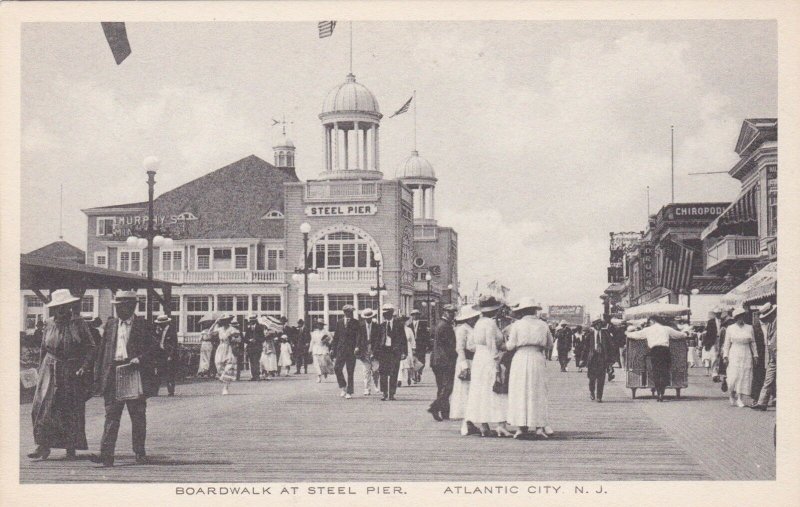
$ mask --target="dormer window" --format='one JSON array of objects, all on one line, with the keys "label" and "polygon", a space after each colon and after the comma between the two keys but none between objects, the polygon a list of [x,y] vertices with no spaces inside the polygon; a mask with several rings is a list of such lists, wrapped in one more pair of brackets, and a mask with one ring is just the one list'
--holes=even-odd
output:
[{"label": "dormer window", "polygon": [[265,214],[261,217],[262,220],[271,219],[280,219],[284,218],[284,217],[283,213],[277,210],[271,210]]}]

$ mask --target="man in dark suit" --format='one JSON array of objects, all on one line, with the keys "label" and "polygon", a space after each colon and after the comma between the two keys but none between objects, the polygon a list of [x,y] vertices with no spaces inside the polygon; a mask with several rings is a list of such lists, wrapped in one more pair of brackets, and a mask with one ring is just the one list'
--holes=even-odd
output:
[{"label": "man in dark suit", "polygon": [[382,308],[384,322],[382,322],[380,335],[372,343],[373,352],[379,362],[380,387],[383,394],[382,401],[390,400],[394,402],[400,363],[407,355],[407,340],[403,323],[398,319],[394,319],[394,307],[390,304],[384,304]]},{"label": "man in dark suit", "polygon": [[[100,456],[92,456],[92,461],[113,467],[115,447],[123,409],[127,406],[132,425],[132,441],[137,463],[142,464],[148,462],[145,450],[146,426],[146,397],[157,394],[158,381],[153,370],[158,357],[159,343],[152,327],[145,319],[133,315],[137,302],[136,291],[118,291],[113,301],[117,317],[110,317],[106,324],[95,364],[95,376],[96,388],[104,395],[105,413],[105,424],[101,443]],[[116,367],[124,364],[135,365],[140,372],[144,394],[136,399],[117,401],[116,396]]]},{"label": "man in dark suit", "polygon": [[[354,373],[356,357],[359,352],[358,344],[359,326],[358,322],[353,318],[354,307],[346,304],[343,308],[344,318],[338,321],[331,345],[331,353],[335,360],[334,370],[336,375],[338,384],[341,390],[340,396],[350,400],[354,391]],[[347,378],[344,377],[343,370],[346,366],[347,370]]]},{"label": "man in dark suit", "polygon": [[449,399],[454,387],[455,368],[458,356],[456,350],[456,338],[452,322],[456,308],[449,304],[442,307],[442,315],[434,330],[433,348],[430,363],[436,379],[437,387],[437,397],[427,410],[436,421],[449,420],[450,408]]},{"label": "man in dark suit", "polygon": [[294,330],[294,339],[292,343],[292,347],[296,368],[296,374],[300,374],[300,368],[303,367],[304,373],[308,374],[308,352],[310,341],[310,333],[303,319],[299,319],[296,327]]},{"label": "man in dark suit", "polygon": [[[717,306],[713,311],[713,317],[707,321],[705,334],[703,338],[703,347],[705,350],[709,350],[716,345],[721,331],[723,327],[722,310]],[[712,366],[712,368],[723,368],[722,361],[718,359],[718,364]],[[719,369],[718,370],[714,378],[714,382],[719,381]],[[721,349],[717,351],[721,357]]]},{"label": "man in dark suit", "polygon": [[364,395],[367,396],[371,395],[373,390],[377,393],[377,388],[375,380],[377,372],[373,371],[373,356],[372,343],[379,340],[381,331],[379,325],[372,320],[375,315],[374,310],[368,308],[361,311],[362,322],[359,327],[358,348],[358,358],[364,368]]},{"label": "man in dark suit", "polygon": [[411,321],[407,324],[414,336],[416,347],[414,350],[414,357],[423,365],[415,373],[415,383],[419,383],[426,363],[426,355],[430,348],[430,335],[426,324],[420,321],[420,311],[415,309],[410,312]]},{"label": "man in dark suit", "polygon": [[250,381],[256,381],[260,380],[260,359],[262,352],[265,339],[264,326],[259,323],[256,315],[250,315],[244,333],[244,343],[246,347],[246,353],[250,367],[251,377]]},{"label": "man in dark suit", "polygon": [[603,391],[604,387],[607,368],[610,364],[610,350],[612,346],[609,332],[602,319],[597,319],[592,324],[592,328],[588,330],[587,336],[587,340],[583,345],[583,361],[587,368],[589,383],[590,399],[602,402]]},{"label": "man in dark suit", "polygon": [[166,384],[169,396],[174,396],[178,363],[178,348],[177,333],[173,325],[170,317],[166,315],[160,315],[155,319],[156,329],[156,335],[159,342],[158,375],[160,381]]},{"label": "man in dark suit", "polygon": [[556,331],[555,336],[557,343],[558,360],[561,368],[561,372],[566,372],[567,365],[569,361],[568,356],[569,351],[572,347],[572,331],[568,326],[566,321],[562,320],[559,325],[559,327]]}]

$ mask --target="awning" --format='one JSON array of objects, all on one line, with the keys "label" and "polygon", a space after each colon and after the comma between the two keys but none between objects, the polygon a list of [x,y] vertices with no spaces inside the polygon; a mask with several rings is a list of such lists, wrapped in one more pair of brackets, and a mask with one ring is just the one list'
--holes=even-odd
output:
[{"label": "awning", "polygon": [[757,222],[757,197],[758,185],[756,184],[747,189],[743,190],[735,200],[710,224],[701,232],[701,239],[705,239],[720,227],[734,225]]},{"label": "awning", "polygon": [[613,283],[606,288],[604,292],[607,293],[613,293],[622,292],[624,291],[626,287],[625,283],[616,282],[618,283]]},{"label": "awning", "polygon": [[777,277],[777,262],[772,262],[725,295],[721,300],[723,304],[732,307],[741,306],[750,302],[772,296],[776,295]]}]

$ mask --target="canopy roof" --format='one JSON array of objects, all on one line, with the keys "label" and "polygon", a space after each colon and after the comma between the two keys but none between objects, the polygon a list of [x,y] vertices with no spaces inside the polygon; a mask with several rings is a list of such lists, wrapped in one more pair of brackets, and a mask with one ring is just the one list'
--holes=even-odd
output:
[{"label": "canopy roof", "polygon": [[624,315],[624,319],[627,320],[646,318],[653,316],[668,317],[676,317],[682,315],[686,315],[690,313],[690,308],[681,305],[666,303],[650,303],[647,304],[625,309]]},{"label": "canopy roof", "polygon": [[777,262],[772,262],[764,267],[756,273],[729,292],[723,296],[722,303],[732,307],[740,306],[776,296],[777,290]]}]

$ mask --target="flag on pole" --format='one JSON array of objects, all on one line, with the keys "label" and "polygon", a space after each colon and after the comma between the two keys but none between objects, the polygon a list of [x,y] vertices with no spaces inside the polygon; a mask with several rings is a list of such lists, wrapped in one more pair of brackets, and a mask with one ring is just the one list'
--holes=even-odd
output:
[{"label": "flag on pole", "polygon": [[396,112],[392,114],[392,115],[388,117],[391,118],[404,113],[408,111],[410,107],[410,105],[413,99],[413,96],[407,100]]},{"label": "flag on pole", "polygon": [[336,21],[318,21],[319,38],[323,38],[330,37],[333,33],[334,29],[336,25]]},{"label": "flag on pole", "polygon": [[101,22],[101,25],[117,65],[121,64],[132,52],[128,39],[125,24],[124,22]]},{"label": "flag on pole", "polygon": [[684,290],[689,287],[692,277],[692,265],[694,254],[693,250],[677,242],[668,239],[662,250],[662,255],[659,281],[661,286],[674,291]]}]

